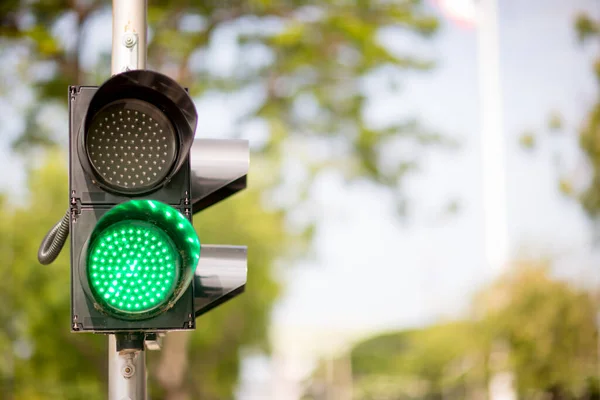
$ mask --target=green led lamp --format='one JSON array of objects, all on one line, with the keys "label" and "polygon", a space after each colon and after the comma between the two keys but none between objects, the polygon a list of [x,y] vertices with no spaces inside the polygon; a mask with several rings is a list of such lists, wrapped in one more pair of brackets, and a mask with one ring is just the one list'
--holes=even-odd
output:
[{"label": "green led lamp", "polygon": [[118,205],[105,214],[99,221],[91,235],[86,255],[87,259],[85,277],[89,287],[89,293],[99,308],[108,313],[122,319],[140,319],[152,317],[170,308],[190,285],[200,254],[200,243],[192,225],[184,215],[169,205],[153,200],[133,200]]}]

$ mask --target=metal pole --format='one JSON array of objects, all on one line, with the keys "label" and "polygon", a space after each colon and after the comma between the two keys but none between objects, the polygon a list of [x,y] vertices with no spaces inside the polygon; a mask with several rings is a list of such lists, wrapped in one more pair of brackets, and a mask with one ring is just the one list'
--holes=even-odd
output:
[{"label": "metal pole", "polygon": [[147,382],[144,346],[143,336],[139,343],[143,349],[135,348],[126,348],[117,350],[120,346],[117,345],[117,339],[115,335],[109,335],[109,400],[146,400],[147,392]]},{"label": "metal pole", "polygon": [[147,5],[146,0],[113,0],[112,54],[111,73],[112,75],[129,70],[140,69],[145,69],[146,65],[147,51]]},{"label": "metal pole", "polygon": [[[478,43],[479,79],[482,106],[481,113],[482,135],[481,139],[483,180],[484,242],[484,252],[487,269],[485,273],[494,277],[506,270],[510,259],[509,235],[508,230],[504,131],[502,121],[503,112],[500,67],[498,0],[479,0]],[[492,375],[488,385],[489,400],[515,400],[517,396],[514,386],[514,375],[508,364],[509,350],[507,345],[504,341],[496,339],[492,351]]]},{"label": "metal pole", "polygon": [[478,44],[479,80],[481,111],[481,132],[483,204],[484,221],[484,251],[487,273],[494,275],[503,272],[510,257],[507,218],[507,206],[504,131],[502,121],[502,96],[500,70],[498,14],[498,0],[479,0]]},{"label": "metal pole", "polygon": [[[147,5],[146,0],[113,0],[112,54],[111,75],[130,70],[146,68],[147,46]],[[147,395],[146,391],[147,382],[144,343],[142,338],[141,348],[120,348],[123,346],[117,346],[117,338],[113,335],[109,335],[108,357],[109,371],[109,400],[145,400]]]}]

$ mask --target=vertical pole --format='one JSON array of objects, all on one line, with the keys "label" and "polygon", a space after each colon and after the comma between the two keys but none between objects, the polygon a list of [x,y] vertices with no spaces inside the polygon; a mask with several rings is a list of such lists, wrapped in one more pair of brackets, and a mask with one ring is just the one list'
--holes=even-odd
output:
[{"label": "vertical pole", "polygon": [[479,0],[478,29],[478,57],[480,97],[482,169],[483,202],[484,224],[484,254],[487,272],[498,273],[505,267],[509,256],[507,217],[507,202],[505,168],[505,153],[504,134],[502,122],[502,98],[500,74],[498,14],[497,0]]},{"label": "vertical pole", "polygon": [[146,69],[147,47],[147,5],[146,0],[113,0],[113,6],[112,47],[111,73],[112,75],[129,70],[140,69]]},{"label": "vertical pole", "polygon": [[[484,252],[486,272],[495,276],[506,268],[510,256],[507,217],[507,205],[504,133],[502,121],[502,102],[498,16],[498,0],[479,0],[478,21],[478,54],[481,109],[481,126],[482,174],[484,225]],[[497,340],[493,345],[491,357],[492,376],[489,383],[488,390],[490,400],[516,400],[516,395],[513,382],[514,376],[508,365],[508,350],[506,344]]]},{"label": "vertical pole", "polygon": [[[146,68],[147,46],[147,5],[146,0],[113,0],[111,76],[129,70]],[[109,371],[109,400],[146,400],[147,392],[145,353],[143,338],[140,347],[123,349],[117,345],[117,338],[113,335],[109,335],[108,357]]]},{"label": "vertical pole", "polygon": [[114,335],[109,335],[109,400],[146,400],[147,392],[147,384],[145,356],[143,335],[138,342],[137,348],[120,348],[123,342],[117,343],[118,338]]}]

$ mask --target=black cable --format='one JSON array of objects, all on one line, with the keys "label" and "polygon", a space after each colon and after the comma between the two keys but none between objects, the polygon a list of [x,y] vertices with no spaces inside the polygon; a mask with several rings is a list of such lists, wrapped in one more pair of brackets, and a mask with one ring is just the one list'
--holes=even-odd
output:
[{"label": "black cable", "polygon": [[38,260],[41,264],[46,265],[50,264],[57,258],[66,242],[69,232],[70,211],[68,209],[63,218],[50,229],[43,239],[38,252]]}]

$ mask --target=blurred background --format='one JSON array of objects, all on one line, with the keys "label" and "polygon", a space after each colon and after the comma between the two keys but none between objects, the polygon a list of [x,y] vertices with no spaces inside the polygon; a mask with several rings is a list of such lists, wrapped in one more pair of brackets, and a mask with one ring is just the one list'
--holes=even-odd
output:
[{"label": "blurred background", "polygon": [[[365,399],[600,399],[600,283],[598,241],[600,230],[600,3],[596,0],[497,0],[497,9],[469,0],[314,1],[278,0],[148,0],[149,68],[167,74],[189,88],[199,113],[198,138],[248,138],[252,149],[249,189],[204,212],[193,221],[203,243],[232,243],[250,248],[247,292],[200,318],[196,332],[168,334],[162,351],[148,353],[151,399],[311,399],[336,400]],[[67,85],[100,85],[110,74],[111,6],[109,0],[1,0],[0,11],[0,399],[102,399],[107,397],[107,337],[69,332],[69,251],[48,267],[39,265],[35,256],[43,235],[62,215],[67,203]]]}]

